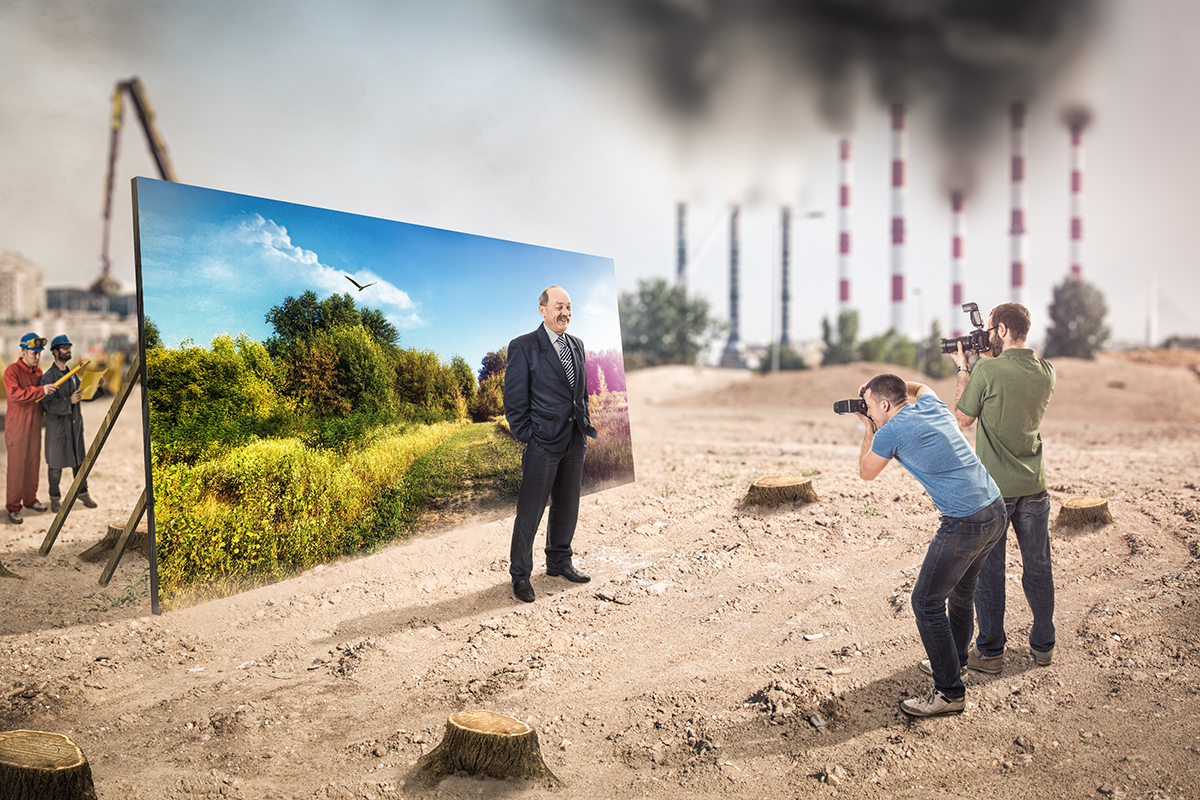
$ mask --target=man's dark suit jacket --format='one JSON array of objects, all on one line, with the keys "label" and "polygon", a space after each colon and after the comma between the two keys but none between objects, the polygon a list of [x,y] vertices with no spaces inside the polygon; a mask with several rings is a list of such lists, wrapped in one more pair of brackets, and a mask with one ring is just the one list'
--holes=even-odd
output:
[{"label": "man's dark suit jacket", "polygon": [[596,437],[597,433],[590,423],[587,394],[587,381],[583,342],[568,333],[564,333],[573,357],[576,376],[574,389],[570,386],[563,366],[543,326],[514,339],[509,343],[504,389],[505,415],[513,435],[523,445],[535,440],[542,448],[550,452],[562,452],[568,450],[572,431],[577,430],[585,436]]}]

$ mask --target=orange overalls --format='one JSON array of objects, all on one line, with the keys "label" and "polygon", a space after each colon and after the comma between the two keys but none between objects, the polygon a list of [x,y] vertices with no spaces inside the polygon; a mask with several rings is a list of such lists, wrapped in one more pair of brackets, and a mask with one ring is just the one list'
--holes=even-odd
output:
[{"label": "orange overalls", "polygon": [[35,504],[41,463],[41,422],[43,410],[41,401],[45,396],[44,388],[39,385],[43,372],[40,367],[30,367],[19,359],[4,370],[3,376],[7,399],[4,435],[7,452],[7,489],[6,506],[9,512],[19,512],[23,507]]}]

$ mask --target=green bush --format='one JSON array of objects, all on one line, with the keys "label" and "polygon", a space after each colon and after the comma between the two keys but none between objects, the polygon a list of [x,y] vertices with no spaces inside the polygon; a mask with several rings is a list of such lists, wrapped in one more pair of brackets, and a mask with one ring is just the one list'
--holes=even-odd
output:
[{"label": "green bush", "polygon": [[[155,463],[154,471],[155,526],[160,591],[165,606],[184,594],[205,585],[245,586],[277,579],[405,532],[386,521],[415,515],[391,489],[419,456],[437,447],[461,426],[443,424],[406,430],[396,427],[381,428],[362,449],[347,453],[311,449],[295,438],[255,441],[199,465]],[[379,515],[378,503],[393,505],[392,514]]]},{"label": "green bush", "polygon": [[211,351],[194,345],[175,350],[157,346],[147,351],[147,372],[150,424],[155,457],[171,461],[193,461],[214,456],[224,450],[258,437],[276,434],[291,422],[290,406],[278,390],[274,365],[262,346],[242,335],[235,339],[223,334],[213,339]]}]

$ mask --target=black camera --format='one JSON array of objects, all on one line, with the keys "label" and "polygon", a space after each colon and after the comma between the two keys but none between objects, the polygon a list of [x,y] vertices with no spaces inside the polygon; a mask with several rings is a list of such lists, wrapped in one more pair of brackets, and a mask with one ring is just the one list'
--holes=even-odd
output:
[{"label": "black camera", "polygon": [[953,354],[957,352],[958,343],[962,342],[964,352],[984,352],[992,349],[988,330],[984,330],[983,320],[977,304],[972,302],[963,304],[962,310],[969,313],[971,322],[976,329],[965,335],[959,337],[940,339],[941,349],[942,354]]},{"label": "black camera", "polygon": [[837,401],[834,404],[834,412],[838,414],[851,414],[856,413],[867,414],[867,407],[865,401],[862,396],[865,392],[865,388],[859,398]]}]

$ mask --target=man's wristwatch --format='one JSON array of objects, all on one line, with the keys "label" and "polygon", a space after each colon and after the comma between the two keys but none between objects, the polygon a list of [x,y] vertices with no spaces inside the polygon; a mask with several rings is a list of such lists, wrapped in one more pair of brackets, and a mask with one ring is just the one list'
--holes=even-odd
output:
[{"label": "man's wristwatch", "polygon": [[956,369],[959,373],[963,373],[970,374],[971,370],[969,366],[960,366]]}]

